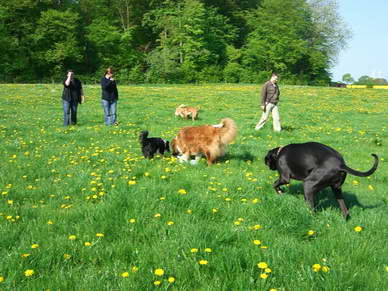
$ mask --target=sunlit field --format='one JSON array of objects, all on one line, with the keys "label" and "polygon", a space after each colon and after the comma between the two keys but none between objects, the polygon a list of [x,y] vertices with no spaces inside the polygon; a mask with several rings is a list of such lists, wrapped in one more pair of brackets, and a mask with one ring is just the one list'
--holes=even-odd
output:
[{"label": "sunlit field", "polygon": [[[355,89],[285,86],[281,87],[280,114],[284,131],[274,134],[271,121],[260,131],[253,130],[261,114],[258,105],[260,85],[226,85],[209,85],[119,86],[118,127],[104,126],[99,86],[84,86],[86,103],[79,106],[78,125],[64,129],[61,99],[62,85],[0,85],[0,164],[0,290],[294,290],[387,290],[388,286],[388,148],[388,91],[383,89]],[[318,141],[337,149],[350,167],[363,171],[370,169],[373,163],[372,153],[378,154],[380,164],[375,174],[365,179],[349,175],[343,187],[345,200],[350,212],[350,219],[345,221],[331,191],[327,188],[316,197],[317,210],[314,214],[304,202],[301,182],[293,180],[280,196],[271,187],[278,175],[264,166],[263,159],[268,149],[305,141]],[[180,163],[169,154],[149,160],[142,158],[138,137],[141,130],[148,130],[151,136],[172,139],[182,126],[218,123],[224,117],[234,118],[239,131],[236,141],[228,147],[226,155],[210,168],[203,158],[197,166]],[[200,107],[199,120],[193,122],[174,117],[174,110],[180,103]]]}]

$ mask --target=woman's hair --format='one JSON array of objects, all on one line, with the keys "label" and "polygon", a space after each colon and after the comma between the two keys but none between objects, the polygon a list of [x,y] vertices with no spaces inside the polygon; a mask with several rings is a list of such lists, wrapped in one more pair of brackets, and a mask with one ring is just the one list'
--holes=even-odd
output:
[{"label": "woman's hair", "polygon": [[113,74],[113,69],[110,67],[109,66],[105,72],[105,76],[107,74]]}]

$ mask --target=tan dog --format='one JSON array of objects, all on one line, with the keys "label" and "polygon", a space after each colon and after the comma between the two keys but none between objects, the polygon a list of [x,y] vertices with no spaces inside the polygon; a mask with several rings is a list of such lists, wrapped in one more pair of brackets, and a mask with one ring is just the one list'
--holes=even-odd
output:
[{"label": "tan dog", "polygon": [[226,118],[221,120],[220,124],[214,125],[209,125],[185,127],[181,129],[176,137],[172,141],[172,155],[177,156],[182,161],[188,162],[191,155],[195,155],[195,160],[189,162],[192,164],[196,164],[200,159],[202,154],[206,155],[207,162],[210,166],[219,157],[224,155],[225,147],[233,141],[237,134],[237,128],[235,123],[231,118]]},{"label": "tan dog", "polygon": [[186,119],[191,115],[192,121],[193,121],[198,118],[198,113],[199,109],[194,107],[189,107],[183,104],[178,107],[177,107],[175,112],[175,116],[179,116]]}]

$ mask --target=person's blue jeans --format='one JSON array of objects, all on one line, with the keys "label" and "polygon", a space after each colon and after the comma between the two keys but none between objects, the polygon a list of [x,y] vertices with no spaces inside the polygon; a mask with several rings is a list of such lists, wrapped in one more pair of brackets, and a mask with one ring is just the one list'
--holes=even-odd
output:
[{"label": "person's blue jeans", "polygon": [[104,111],[104,116],[105,124],[108,125],[112,125],[116,123],[117,116],[116,112],[117,108],[117,100],[115,101],[110,101],[102,99],[102,104]]},{"label": "person's blue jeans", "polygon": [[76,101],[69,101],[63,100],[64,119],[64,126],[67,126],[71,124],[73,125],[77,124],[77,112],[78,102]]}]

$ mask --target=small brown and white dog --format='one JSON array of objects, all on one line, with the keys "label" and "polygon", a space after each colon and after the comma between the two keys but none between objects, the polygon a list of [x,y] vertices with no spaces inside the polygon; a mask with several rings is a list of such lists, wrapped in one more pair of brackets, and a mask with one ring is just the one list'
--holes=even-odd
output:
[{"label": "small brown and white dog", "polygon": [[183,118],[188,119],[189,116],[191,116],[192,120],[193,121],[198,118],[198,113],[199,109],[194,107],[189,107],[183,104],[180,105],[180,106],[176,108],[175,115],[175,116],[179,116]]},{"label": "small brown and white dog", "polygon": [[212,165],[217,158],[224,155],[225,147],[233,141],[237,134],[237,128],[235,122],[229,118],[223,118],[219,124],[214,125],[191,126],[182,128],[178,133],[178,134],[172,141],[172,154],[180,159],[180,161],[189,162],[190,156],[195,155],[195,160],[190,161],[191,164],[197,164],[203,153],[206,157],[208,165]]}]

